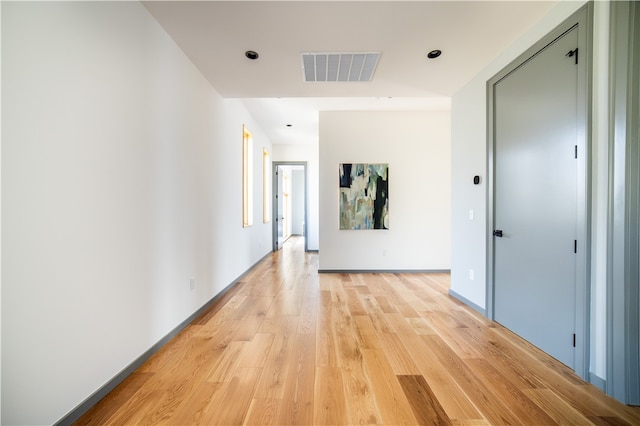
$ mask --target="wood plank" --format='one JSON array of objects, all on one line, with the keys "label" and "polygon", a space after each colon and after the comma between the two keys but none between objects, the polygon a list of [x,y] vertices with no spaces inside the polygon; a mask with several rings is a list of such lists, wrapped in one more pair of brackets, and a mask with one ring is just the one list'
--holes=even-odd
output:
[{"label": "wood plank", "polygon": [[315,366],[315,344],[316,338],[314,334],[296,334],[295,339],[294,350],[289,365],[287,378],[279,414],[279,421],[281,425],[296,424],[313,424],[314,408]]},{"label": "wood plank", "polygon": [[366,367],[369,373],[369,377],[383,424],[396,425],[417,425],[418,422],[415,416],[398,380],[386,358],[383,351],[376,349],[364,349],[363,354]]},{"label": "wood plank", "polygon": [[194,336],[199,338],[211,340],[218,348],[225,348],[231,341],[235,333],[235,331],[241,320],[231,319],[233,313],[227,313],[227,317],[221,320],[217,318],[203,326]]},{"label": "wood plank", "polygon": [[238,368],[234,376],[228,385],[226,393],[216,411],[215,416],[210,418],[208,424],[219,425],[235,425],[242,424],[246,415],[255,390],[256,385],[262,371],[260,368]]},{"label": "wood plank", "polygon": [[235,333],[231,336],[231,341],[251,341],[257,333],[264,318],[264,315],[246,315],[240,322],[237,326]]},{"label": "wood plank", "polygon": [[330,291],[320,291],[319,301],[320,305],[318,310],[318,314],[316,330],[316,343],[317,347],[316,354],[316,365],[323,367],[334,367],[338,365],[337,356],[337,351],[335,341],[335,334],[333,326],[332,300]]},{"label": "wood plank", "polygon": [[274,334],[270,333],[256,333],[252,341],[247,343],[244,348],[241,359],[238,364],[238,367],[260,368],[265,366],[269,352],[274,340]]},{"label": "wood plank", "polygon": [[216,383],[230,382],[235,375],[235,371],[238,366],[239,362],[242,358],[243,350],[247,342],[241,341],[230,342],[224,351],[221,358],[216,367],[207,378],[206,380],[210,382],[218,382]]},{"label": "wood plank", "polygon": [[423,376],[419,375],[399,375],[398,379],[403,390],[410,404],[412,410],[419,424],[424,425],[450,425],[451,421],[438,401],[437,397],[432,392]]},{"label": "wood plank", "polygon": [[195,327],[189,326],[180,333],[166,345],[152,356],[149,360],[142,365],[137,371],[143,373],[154,373],[170,367],[179,362],[183,355],[183,346],[190,344],[190,339],[199,334],[202,326]]},{"label": "wood plank", "polygon": [[[414,361],[447,414],[450,419],[477,419],[483,417],[467,395],[465,390],[459,387],[455,380],[453,380],[449,371],[441,364],[437,355],[431,348],[433,344],[432,340],[440,339],[438,336],[406,336],[402,342],[413,357]],[[496,422],[504,424],[506,422]]]},{"label": "wood plank", "polygon": [[279,316],[299,316],[300,314],[301,307],[304,294],[302,292],[290,291],[285,292],[281,292],[275,297],[266,317],[271,318]]},{"label": "wood plank", "polygon": [[350,362],[348,365],[341,368],[343,382],[345,395],[348,399],[346,404],[347,418],[347,424],[351,425],[370,424],[381,424],[381,417],[377,407],[376,401],[370,381],[362,359]]},{"label": "wood plank", "polygon": [[130,398],[112,418],[115,423],[127,422],[134,423],[148,422],[155,423],[163,423],[172,418],[178,408],[187,397],[208,374],[217,363],[220,357],[219,350],[209,340],[194,337],[174,353],[179,362],[175,362],[154,374],[137,393]]},{"label": "wood plank", "polygon": [[593,423],[564,401],[549,389],[523,389],[522,392],[531,400],[542,409],[559,424],[564,425],[592,425]]},{"label": "wood plank", "polygon": [[383,313],[396,313],[397,311],[389,302],[387,298],[382,296],[376,296],[375,299]]},{"label": "wood plank", "polygon": [[220,310],[227,305],[230,299],[234,297],[241,289],[243,287],[243,283],[238,282],[233,285],[222,295],[204,312],[200,316],[194,320],[193,325],[203,325],[210,321],[210,319],[217,315]]},{"label": "wood plank", "polygon": [[224,306],[220,307],[217,313],[209,318],[206,322],[202,324],[200,331],[205,335],[213,331],[218,329],[229,320],[235,319],[234,317],[239,307],[244,303],[247,298],[247,296],[235,293]]},{"label": "wood plank", "polygon": [[346,290],[345,291],[349,311],[353,316],[360,315],[366,315],[366,312],[362,305],[360,301],[359,295],[356,289],[351,288]]},{"label": "wood plank", "polygon": [[380,333],[378,336],[387,359],[395,375],[419,375],[421,374],[412,357],[401,342],[401,338],[398,334],[384,333]]},{"label": "wood plank", "polygon": [[356,338],[361,348],[368,349],[382,348],[378,335],[369,316],[354,316],[354,327],[356,335]]},{"label": "wood plank", "polygon": [[420,335],[435,335],[436,333],[432,327],[428,325],[425,319],[421,317],[417,318],[409,318],[407,319],[409,323],[413,329],[415,334]]},{"label": "wood plank", "polygon": [[388,324],[390,324],[398,335],[413,335],[417,334],[414,329],[406,318],[400,313],[396,312],[397,313],[387,313],[383,315]]},{"label": "wood plank", "polygon": [[314,406],[313,425],[336,425],[347,424],[346,403],[347,399],[344,393],[344,386],[340,368],[317,367],[315,375],[314,400]]},{"label": "wood plank", "polygon": [[421,316],[410,304],[405,301],[405,303],[394,304],[394,306],[399,313],[405,318],[409,319],[410,318],[420,318]]},{"label": "wood plank", "polygon": [[396,331],[386,320],[383,312],[374,296],[368,295],[361,295],[360,298],[362,303],[364,307],[367,311],[377,331],[383,333],[396,333]]},{"label": "wood plank", "polygon": [[244,422],[245,425],[257,425],[261,426],[272,425],[279,425],[278,415],[281,402],[279,399],[258,399],[254,398],[251,402],[248,412]]},{"label": "wood plank", "polygon": [[338,365],[344,367],[353,361],[360,362],[362,356],[354,323],[348,308],[346,298],[342,299],[338,298],[333,298],[332,307],[332,331],[333,329],[336,344]]},{"label": "wood plank", "polygon": [[529,359],[507,342],[494,336],[488,329],[482,330],[478,330],[471,328],[457,329],[455,334],[461,339],[466,341],[482,354],[481,357],[490,362],[500,370],[513,384],[522,389],[535,388],[544,388],[548,386],[536,376],[531,369]]},{"label": "wood plank", "polygon": [[[352,327],[347,327],[335,336],[337,356],[337,364],[342,372],[342,379],[346,395],[350,399],[346,405],[348,424],[378,424],[381,418],[377,408],[372,386],[368,372],[364,364],[364,360],[354,323],[350,323]],[[340,317],[344,316],[344,311],[336,311],[332,315],[335,319],[335,323],[340,323]]]},{"label": "wood plank", "polygon": [[113,416],[108,419],[108,424],[120,425],[141,424],[144,418],[148,417],[154,413],[154,407],[156,403],[162,396],[164,390],[153,389],[146,386],[142,388],[130,399],[122,406],[117,409]]},{"label": "wood plank", "polygon": [[147,381],[154,376],[154,373],[147,373],[136,371],[126,379],[112,391],[76,421],[75,425],[97,425],[106,424],[108,419],[127,401],[131,399],[145,383]]},{"label": "wood plank", "polygon": [[481,359],[471,359],[466,362],[473,370],[476,376],[503,401],[509,401],[509,410],[516,415],[519,421],[525,424],[539,424],[550,425],[557,424],[544,410],[533,403],[524,393],[514,386],[497,370],[489,363],[485,360]]},{"label": "wood plank", "polygon": [[319,277],[318,284],[318,289],[322,294],[322,292],[326,292],[330,295],[331,286],[331,282],[333,278],[333,274],[323,274]]},{"label": "wood plank", "polygon": [[224,356],[221,350],[205,339],[193,339],[196,345],[192,345],[186,352],[180,365],[176,365],[174,369],[158,372],[149,385],[157,380],[158,388],[166,390],[156,405],[156,412],[145,418],[154,423],[160,423],[171,419],[182,402],[187,399],[203,380],[209,376],[214,368],[223,360]]},{"label": "wood plank", "polygon": [[454,419],[451,421],[452,425],[461,426],[490,426],[491,424],[488,420],[484,419]]},{"label": "wood plank", "polygon": [[601,426],[633,426],[638,424],[632,424],[625,421],[624,420],[614,416],[591,416],[589,418],[590,422],[596,425]]},{"label": "wood plank", "polygon": [[306,298],[303,299],[297,333],[300,334],[311,334],[315,333],[316,329],[317,318],[318,302],[317,298]]},{"label": "wood plank", "polygon": [[265,317],[262,322],[257,332],[260,333],[264,333],[275,334],[279,333],[284,324],[285,321],[289,321],[292,319],[289,317],[278,316],[270,318]]},{"label": "wood plank", "polygon": [[403,285],[401,280],[396,273],[382,273],[381,276],[385,283],[384,289],[385,291],[385,297],[391,305],[395,307],[398,305],[408,303],[404,297],[405,293],[402,291],[406,288]]},{"label": "wood plank", "polygon": [[221,400],[226,391],[227,383],[219,383],[201,382],[189,395],[183,402],[172,417],[165,422],[172,425],[189,425],[206,424],[207,418],[210,413],[212,403]]},{"label": "wood plank", "polygon": [[242,319],[248,315],[266,315],[270,308],[273,302],[274,297],[255,296],[250,296],[252,297],[247,297],[244,301],[236,310],[234,318],[237,319]]},{"label": "wood plank", "polygon": [[282,319],[282,328],[275,336],[265,363],[264,372],[261,377],[256,392],[256,398],[271,399],[282,399],[284,394],[286,379],[294,348],[298,317],[286,317]]},{"label": "wood plank", "polygon": [[491,333],[509,343],[513,346],[526,353],[529,359],[533,359],[567,381],[575,385],[580,385],[584,383],[579,377],[565,365],[559,362],[532,344],[523,339],[504,327],[498,324],[497,326],[490,329]]}]

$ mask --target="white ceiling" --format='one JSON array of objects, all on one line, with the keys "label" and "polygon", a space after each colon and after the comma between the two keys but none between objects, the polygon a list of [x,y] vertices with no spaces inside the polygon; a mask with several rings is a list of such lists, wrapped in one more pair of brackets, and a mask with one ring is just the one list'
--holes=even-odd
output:
[{"label": "white ceiling", "polygon": [[[421,110],[449,108],[451,96],[553,7],[558,1],[475,1],[158,1],[144,2],[146,7],[224,98],[241,98],[273,144],[318,143],[318,110]],[[383,52],[371,82],[303,82],[301,54],[306,52]],[[425,55],[433,49],[443,50],[442,56],[431,61]],[[243,54],[248,50],[257,51],[261,56],[253,62]]]}]

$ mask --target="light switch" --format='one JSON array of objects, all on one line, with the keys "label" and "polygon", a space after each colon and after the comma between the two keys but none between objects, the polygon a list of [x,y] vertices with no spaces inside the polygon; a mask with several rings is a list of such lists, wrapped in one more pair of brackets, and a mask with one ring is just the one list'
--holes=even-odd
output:
[{"label": "light switch", "polygon": [[469,219],[470,221],[474,220],[474,212],[472,208],[470,211],[469,209]]}]

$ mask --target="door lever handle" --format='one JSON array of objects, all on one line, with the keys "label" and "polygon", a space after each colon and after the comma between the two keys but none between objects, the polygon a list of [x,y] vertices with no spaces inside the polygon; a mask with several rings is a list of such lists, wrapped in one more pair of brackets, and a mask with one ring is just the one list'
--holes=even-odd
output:
[{"label": "door lever handle", "polygon": [[501,230],[495,230],[494,229],[493,234],[495,237],[499,237],[502,238],[503,236],[503,231]]}]

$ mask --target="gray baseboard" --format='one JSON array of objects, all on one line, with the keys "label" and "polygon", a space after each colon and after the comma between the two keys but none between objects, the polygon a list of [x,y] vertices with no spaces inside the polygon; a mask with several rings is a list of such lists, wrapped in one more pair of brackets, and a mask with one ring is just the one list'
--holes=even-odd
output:
[{"label": "gray baseboard", "polygon": [[321,269],[317,271],[320,273],[350,273],[354,274],[365,273],[450,273],[450,270],[446,269],[438,270],[427,270],[405,269],[341,269]]},{"label": "gray baseboard", "polygon": [[153,355],[157,352],[173,338],[219,300],[235,285],[247,274],[266,258],[273,253],[269,252],[255,263],[196,311],[167,334],[120,372],[61,419],[54,426],[70,426],[95,405],[117,386],[121,383]]},{"label": "gray baseboard", "polygon": [[486,317],[486,309],[482,308],[476,304],[472,302],[463,296],[459,294],[453,290],[450,289],[448,293],[451,296],[472,308]]},{"label": "gray baseboard", "polygon": [[602,391],[606,393],[606,380],[591,372],[589,372],[589,382],[598,388]]}]

